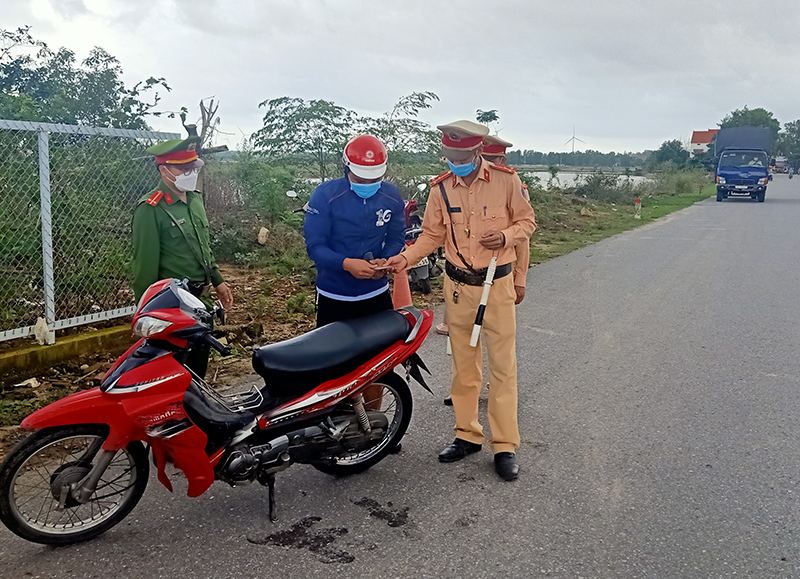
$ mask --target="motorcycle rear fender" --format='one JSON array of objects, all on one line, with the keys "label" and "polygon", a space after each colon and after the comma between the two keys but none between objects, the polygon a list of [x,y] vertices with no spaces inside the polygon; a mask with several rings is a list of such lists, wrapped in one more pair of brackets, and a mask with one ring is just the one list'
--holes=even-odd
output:
[{"label": "motorcycle rear fender", "polygon": [[126,413],[120,401],[112,399],[101,392],[99,388],[93,388],[89,390],[78,392],[51,404],[31,414],[23,420],[21,427],[28,430],[79,424],[105,424],[109,426],[109,435],[102,446],[104,450],[116,450],[125,447],[134,438],[138,429]]}]

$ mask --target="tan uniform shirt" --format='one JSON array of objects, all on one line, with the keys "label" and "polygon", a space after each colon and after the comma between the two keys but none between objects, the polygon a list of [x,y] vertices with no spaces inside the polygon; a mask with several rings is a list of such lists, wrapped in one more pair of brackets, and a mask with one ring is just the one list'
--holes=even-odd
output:
[{"label": "tan uniform shirt", "polygon": [[[511,170],[482,159],[477,176],[471,185],[467,186],[462,179],[449,172],[433,180],[422,225],[422,232],[414,244],[406,248],[403,253],[410,266],[414,266],[424,257],[443,244],[447,258],[455,266],[466,269],[466,265],[458,258],[451,234],[451,219],[459,251],[475,269],[487,268],[493,254],[497,254],[499,266],[516,260],[515,245],[529,243],[529,237],[536,227],[534,211],[529,203],[520,193],[522,185],[518,176]],[[484,248],[479,242],[481,235],[490,230],[500,230],[505,236],[505,246],[495,251]],[[445,188],[452,209],[449,215],[438,184],[439,179]]]},{"label": "tan uniform shirt", "polygon": [[[514,268],[514,286],[526,287],[526,278],[530,263],[530,241],[528,240],[515,245],[516,262]],[[526,200],[530,202],[527,186],[523,185],[522,193]]]}]

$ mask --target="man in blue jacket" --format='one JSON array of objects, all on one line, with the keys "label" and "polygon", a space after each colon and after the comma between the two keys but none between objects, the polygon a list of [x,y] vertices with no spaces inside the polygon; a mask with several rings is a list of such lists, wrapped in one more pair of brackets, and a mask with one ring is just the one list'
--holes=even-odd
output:
[{"label": "man in blue jacket", "polygon": [[404,204],[399,191],[395,186],[382,180],[386,170],[387,152],[379,139],[370,135],[361,135],[353,139],[346,145],[343,156],[345,177],[322,183],[311,196],[305,220],[304,233],[308,255],[315,263],[317,270],[317,328],[335,321],[355,318],[393,308],[386,271],[382,266],[386,259],[403,249],[405,235]]}]

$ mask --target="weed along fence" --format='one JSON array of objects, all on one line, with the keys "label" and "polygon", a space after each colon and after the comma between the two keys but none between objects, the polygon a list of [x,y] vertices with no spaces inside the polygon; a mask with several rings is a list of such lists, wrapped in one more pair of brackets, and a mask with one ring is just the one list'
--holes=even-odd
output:
[{"label": "weed along fence", "polygon": [[158,176],[145,149],[156,141],[181,137],[172,133],[0,120],[0,341],[26,337],[35,333],[51,344],[56,340],[54,331],[133,314],[133,294],[130,288],[130,226],[133,208],[138,199],[157,184]]}]

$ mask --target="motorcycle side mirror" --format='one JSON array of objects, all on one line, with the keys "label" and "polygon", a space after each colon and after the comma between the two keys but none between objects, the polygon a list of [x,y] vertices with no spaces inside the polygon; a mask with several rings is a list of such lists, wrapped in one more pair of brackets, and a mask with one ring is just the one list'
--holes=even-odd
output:
[{"label": "motorcycle side mirror", "polygon": [[290,198],[297,198],[298,195],[297,195],[296,191],[292,190],[290,190],[286,192],[286,196]]},{"label": "motorcycle side mirror", "polygon": [[418,191],[423,192],[427,187],[427,185],[423,183],[417,186]]}]

